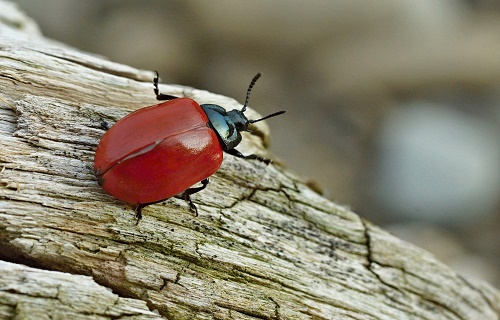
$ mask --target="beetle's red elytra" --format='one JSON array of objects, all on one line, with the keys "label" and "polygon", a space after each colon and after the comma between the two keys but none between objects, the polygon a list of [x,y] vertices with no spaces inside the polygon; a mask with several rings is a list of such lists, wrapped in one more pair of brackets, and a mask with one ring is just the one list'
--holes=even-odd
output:
[{"label": "beetle's red elytra", "polygon": [[[168,100],[159,104],[142,108],[126,116],[117,122],[102,136],[96,151],[94,161],[94,171],[102,188],[111,196],[135,206],[135,212],[138,223],[142,217],[142,210],[145,206],[160,202],[181,193],[193,212],[197,213],[197,209],[189,196],[202,190],[208,185],[208,177],[215,173],[222,163],[223,151],[237,157],[257,160],[267,163],[271,160],[253,154],[245,156],[235,149],[241,140],[241,131],[248,131],[249,124],[285,113],[280,111],[256,120],[248,120],[244,114],[252,87],[260,76],[260,72],[253,78],[247,91],[246,99],[242,110],[233,110],[228,112],[220,106],[212,104],[200,104],[189,98],[181,98],[160,93],[158,89],[158,72],[153,81],[156,100]],[[199,182],[203,183],[201,187],[191,187]]]}]

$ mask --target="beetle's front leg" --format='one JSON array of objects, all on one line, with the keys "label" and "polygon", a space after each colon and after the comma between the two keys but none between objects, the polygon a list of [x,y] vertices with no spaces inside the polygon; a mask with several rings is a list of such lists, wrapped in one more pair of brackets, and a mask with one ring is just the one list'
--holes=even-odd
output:
[{"label": "beetle's front leg", "polygon": [[252,160],[253,159],[263,162],[266,164],[272,163],[271,162],[272,160],[255,154],[251,154],[246,156],[242,154],[242,153],[235,149],[229,149],[231,150],[227,150],[226,152],[234,156],[239,158],[248,159]]}]

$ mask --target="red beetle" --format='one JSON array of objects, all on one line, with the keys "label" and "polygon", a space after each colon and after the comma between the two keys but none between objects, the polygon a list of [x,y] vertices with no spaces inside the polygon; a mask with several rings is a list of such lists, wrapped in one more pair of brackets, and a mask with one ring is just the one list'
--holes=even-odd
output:
[{"label": "red beetle", "polygon": [[[236,157],[259,160],[268,164],[270,160],[253,154],[245,156],[235,149],[242,139],[240,131],[247,131],[250,124],[284,113],[284,110],[256,120],[248,120],[244,114],[248,103],[250,91],[261,74],[257,74],[250,83],[243,108],[227,112],[222,107],[212,104],[199,104],[191,99],[162,94],[158,90],[158,72],[153,81],[156,100],[169,100],[162,103],[137,110],[120,120],[103,135],[97,148],[94,160],[94,169],[99,183],[107,193],[121,200],[134,205],[137,222],[142,218],[141,211],[145,206],[163,201],[168,198],[181,193],[193,211],[197,214],[197,209],[189,196],[202,190],[208,185],[208,177],[215,173],[221,165],[224,151]],[[199,182],[203,185],[199,187],[190,187]]]}]

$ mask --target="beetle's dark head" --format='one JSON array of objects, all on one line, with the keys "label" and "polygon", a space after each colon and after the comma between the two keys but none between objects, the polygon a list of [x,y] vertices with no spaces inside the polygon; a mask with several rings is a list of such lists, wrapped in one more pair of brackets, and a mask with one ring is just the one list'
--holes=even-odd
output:
[{"label": "beetle's dark head", "polygon": [[287,111],[280,111],[269,115],[259,119],[252,120],[248,120],[244,113],[247,107],[251,91],[257,80],[261,77],[262,73],[257,73],[253,78],[247,90],[245,102],[241,110],[234,110],[227,112],[227,113],[230,118],[234,123],[238,131],[249,131],[248,128],[250,124],[260,121],[285,113]]},{"label": "beetle's dark head", "polygon": [[210,124],[217,134],[223,147],[223,150],[227,150],[235,148],[240,143],[242,138],[240,132],[243,131],[249,131],[248,128],[251,124],[260,121],[285,113],[285,111],[280,111],[269,115],[262,118],[253,120],[246,117],[244,113],[246,110],[248,104],[250,93],[257,80],[261,77],[261,73],[258,73],[252,80],[248,88],[245,102],[241,110],[236,110],[236,109],[226,112],[227,111],[218,105],[206,104],[201,105],[210,120]]}]

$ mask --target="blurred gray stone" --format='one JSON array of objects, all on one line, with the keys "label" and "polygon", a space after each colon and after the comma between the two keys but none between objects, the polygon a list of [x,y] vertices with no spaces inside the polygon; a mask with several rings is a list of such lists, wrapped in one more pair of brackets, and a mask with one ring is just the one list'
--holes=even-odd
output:
[{"label": "blurred gray stone", "polygon": [[500,195],[500,135],[499,128],[486,120],[463,114],[450,108],[423,102],[416,102],[394,110],[383,124],[380,140],[379,160],[374,183],[374,193],[379,202],[397,219],[426,220],[447,225],[477,223],[485,216],[493,214]]}]

